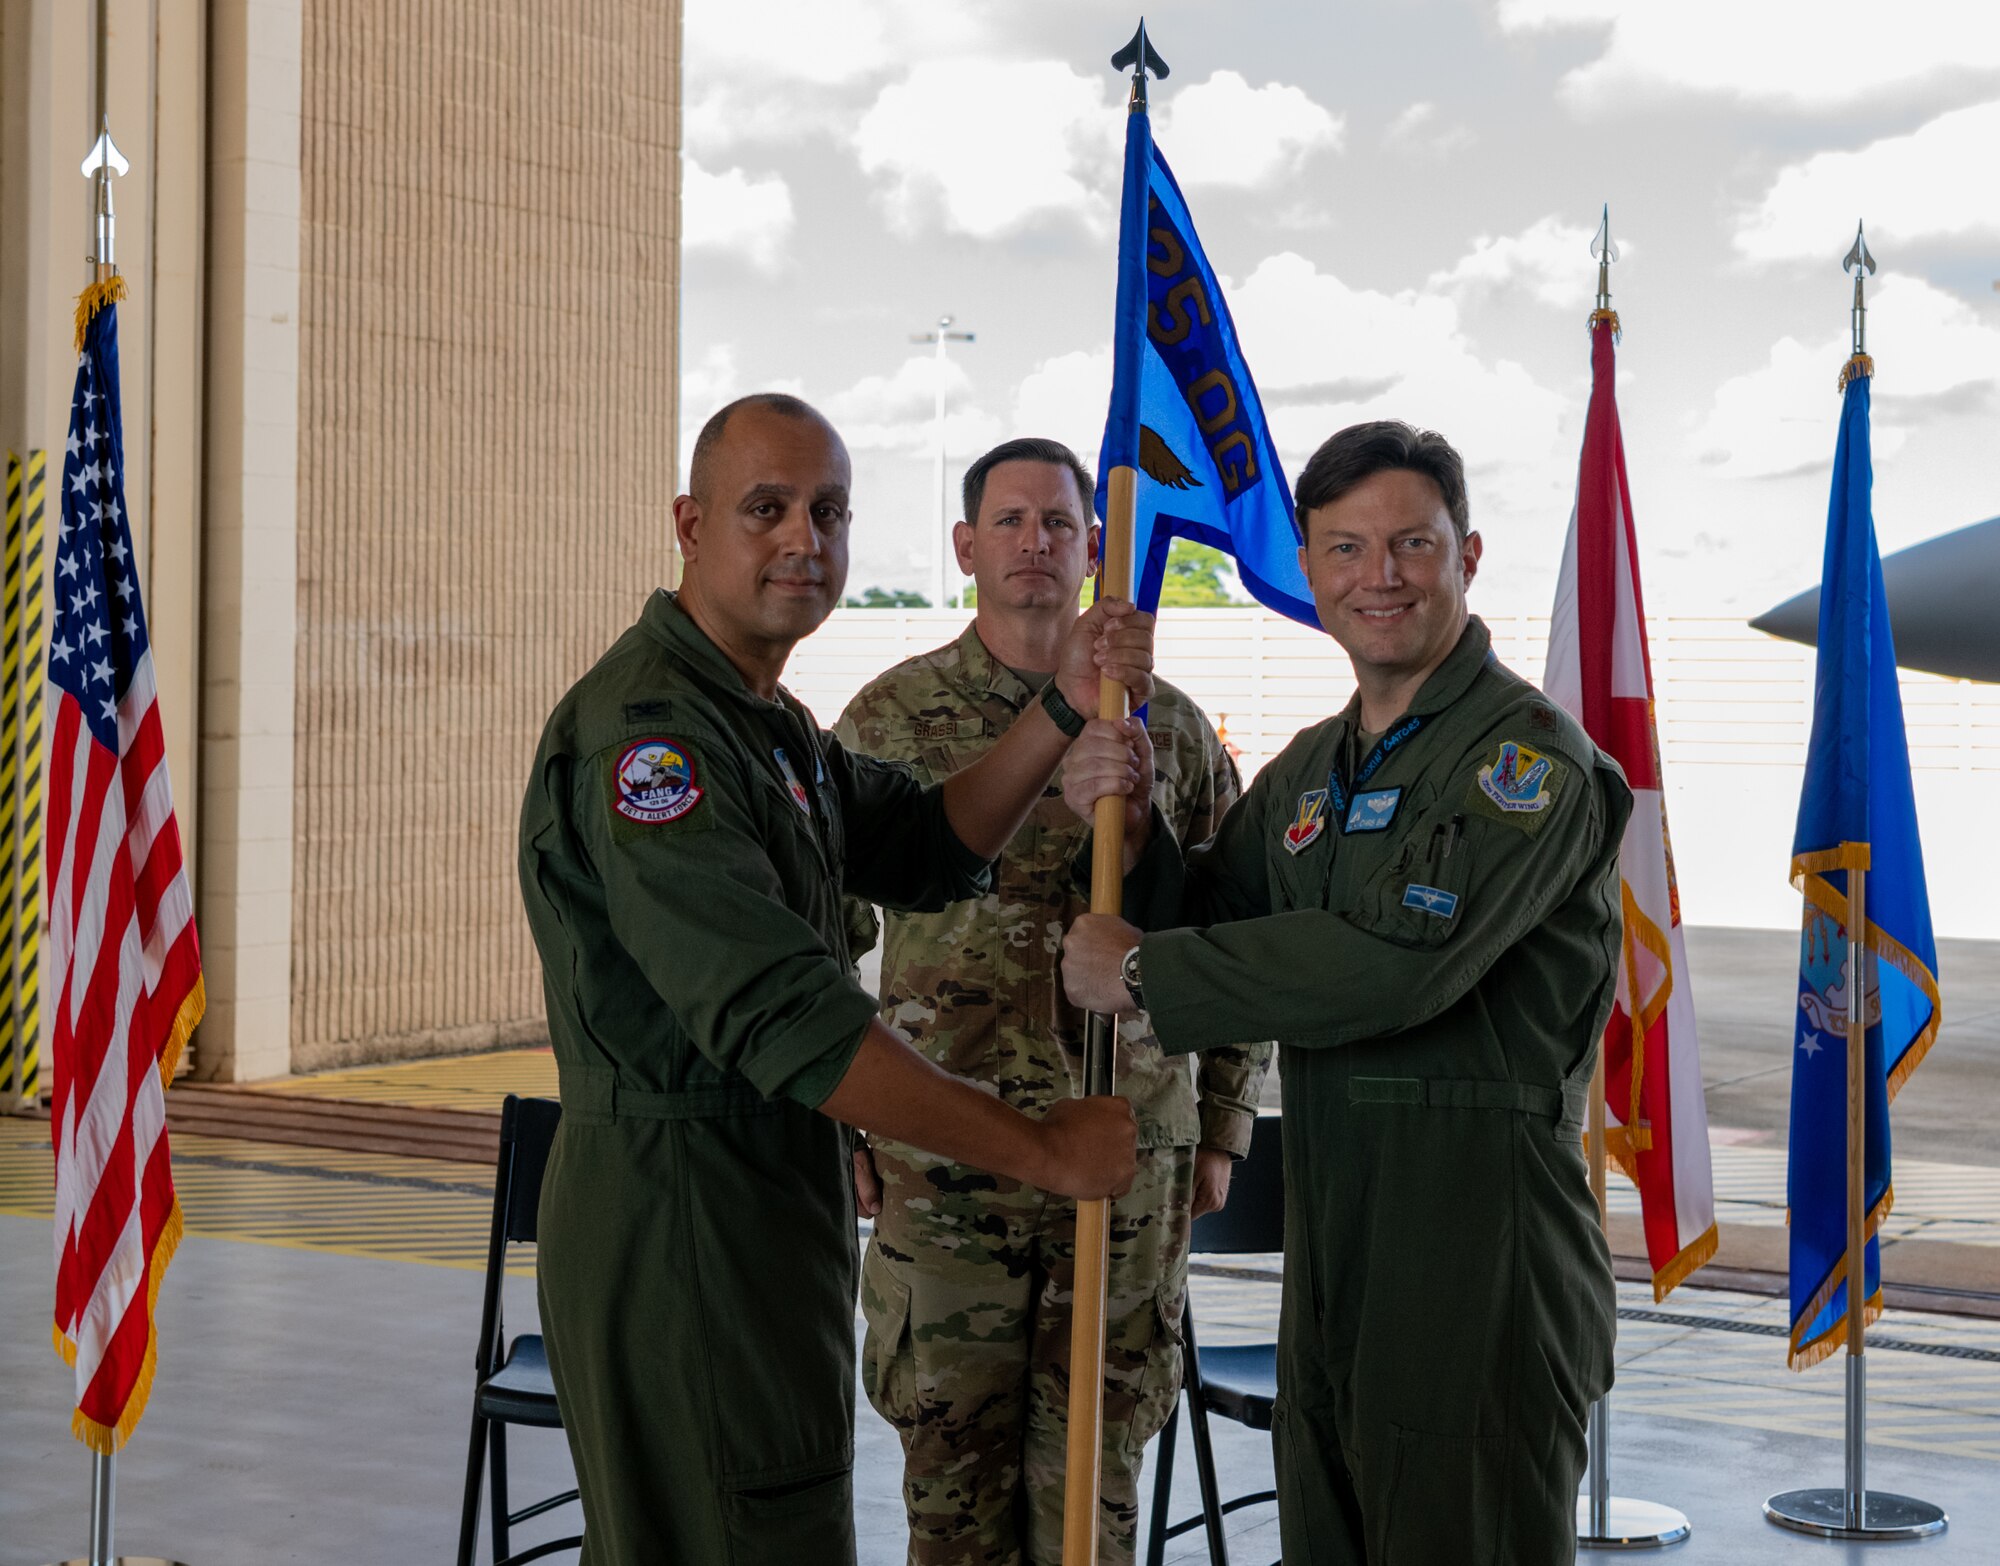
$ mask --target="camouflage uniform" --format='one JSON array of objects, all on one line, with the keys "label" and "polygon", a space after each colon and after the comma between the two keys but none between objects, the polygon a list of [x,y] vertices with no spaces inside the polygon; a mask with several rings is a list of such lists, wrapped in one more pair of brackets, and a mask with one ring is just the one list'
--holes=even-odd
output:
[{"label": "camouflage uniform", "polygon": [[[911,1566],[1003,1566],[1060,1560],[1075,1203],[878,1138],[874,1144],[884,1201],[863,1269],[864,1390],[903,1439]],[[1077,1091],[1084,1017],[1063,996],[1058,967],[1062,934],[1087,905],[1071,869],[1086,832],[1052,786],[1000,859],[993,893],[938,914],[890,914],[884,950],[881,1015],[930,1058],[1032,1115]],[[1132,1559],[1142,1448],[1162,1425],[1180,1385],[1179,1331],[1196,1144],[1243,1156],[1270,1051],[1268,1044],[1208,1052],[1196,1070],[1163,1056],[1142,1013],[1121,1020],[1116,1066],[1118,1091],[1133,1101],[1142,1153],[1134,1188],[1110,1207],[1101,1561],[1110,1566]],[[967,628],[956,642],[896,666],[862,690],[835,731],[855,751],[910,764],[926,782],[948,777],[994,741],[1036,694]],[[1162,682],[1146,716],[1158,770],[1154,799],[1179,838],[1206,840],[1241,788],[1233,763],[1193,701]],[[854,921],[872,925],[872,910],[855,904]]]}]

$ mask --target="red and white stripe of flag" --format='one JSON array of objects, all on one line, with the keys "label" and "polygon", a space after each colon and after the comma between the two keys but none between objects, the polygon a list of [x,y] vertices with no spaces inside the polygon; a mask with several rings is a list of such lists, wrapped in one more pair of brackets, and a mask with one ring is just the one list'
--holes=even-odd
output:
[{"label": "red and white stripe of flag", "polygon": [[1557,591],[1544,680],[1545,692],[1579,720],[1594,741],[1620,763],[1635,796],[1621,851],[1624,936],[1616,1005],[1604,1037],[1608,1154],[1640,1190],[1646,1244],[1657,1301],[1712,1256],[1716,1248],[1712,1172],[1695,1020],[1665,804],[1633,518],[1615,395],[1615,319],[1593,318],[1593,380],[1575,503]]},{"label": "red and white stripe of flag", "polygon": [[116,1451],[143,1414],[155,1364],[154,1300],[182,1227],[168,1161],[164,1089],[205,1003],[193,911],[169,783],[150,652],[141,658],[117,714],[118,753],[96,742],[74,700],[52,683],[48,845],[49,967],[54,1006],[52,1119],[56,1154],[56,1348],[76,1371],[75,1434],[98,1452]]}]

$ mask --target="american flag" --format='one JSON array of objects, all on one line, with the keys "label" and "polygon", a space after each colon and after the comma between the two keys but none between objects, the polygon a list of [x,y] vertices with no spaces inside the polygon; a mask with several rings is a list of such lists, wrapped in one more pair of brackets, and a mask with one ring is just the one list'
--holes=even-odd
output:
[{"label": "american flag", "polygon": [[128,1438],[144,1410],[155,1363],[154,1301],[182,1226],[169,1165],[164,1090],[205,1001],[193,911],[170,789],[149,644],[124,496],[115,299],[123,294],[116,280],[88,292],[79,311],[81,347],[63,467],[48,671],[50,719],[46,880],[53,1007],[56,1295],[53,1331],[58,1352],[75,1367],[77,1402],[72,1431],[97,1452],[113,1452]]}]

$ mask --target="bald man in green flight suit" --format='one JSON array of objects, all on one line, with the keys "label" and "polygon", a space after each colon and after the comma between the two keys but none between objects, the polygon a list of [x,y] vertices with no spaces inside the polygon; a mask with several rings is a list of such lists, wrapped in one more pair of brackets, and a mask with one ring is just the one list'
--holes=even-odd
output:
[{"label": "bald man in green flight suit", "polygon": [[527,914],[540,953],[563,1110],[541,1197],[537,1278],[549,1363],[582,1494],[585,1566],[654,1566],[668,1562],[777,1566],[853,1562],[852,1468],[857,1250],[849,1126],[858,1126],[1065,1196],[1118,1195],[1134,1178],[1136,1129],[1129,1102],[1115,1097],[1062,1100],[1031,1117],[937,1068],[882,1022],[854,977],[841,912],[845,891],[900,909],[934,909],[987,890],[990,865],[1041,798],[1106,676],[1150,695],[1151,621],[1125,604],[1101,604],[1072,627],[1051,684],[974,763],[928,787],[906,769],[850,753],[777,683],[790,652],[838,603],[847,569],[850,463],[836,431],[799,399],[767,393],[726,406],[702,430],[674,517],[686,569],[679,593],[654,592],[639,619],[558,704],[545,729],[522,810],[519,868]]},{"label": "bald man in green flight suit", "polygon": [[1145,1007],[1165,1051],[1212,1049],[1251,1034],[1279,1040],[1283,1081],[1287,1248],[1274,1432],[1284,1559],[1304,1566],[1543,1566],[1572,1560],[1588,1405],[1611,1384],[1613,1280],[1578,1146],[1598,1040],[1612,1004],[1621,929],[1617,853],[1632,800],[1619,771],[1571,719],[1492,657],[1487,630],[1465,605],[1483,545],[1469,527],[1462,462],[1441,436],[1387,421],[1345,429],[1320,448],[1300,476],[1296,497],[1306,568],[1322,624],[1352,659],[1359,690],[1342,713],[1301,733],[1257,778],[1210,844],[1183,854],[1148,799],[1151,766],[1143,726],[1095,723],[1065,762],[1066,797],[1085,814],[1106,793],[1127,796],[1128,909],[1142,910],[1141,929],[1109,915],[1078,918],[1065,942],[1064,980],[1072,1001],[1095,1012]]}]

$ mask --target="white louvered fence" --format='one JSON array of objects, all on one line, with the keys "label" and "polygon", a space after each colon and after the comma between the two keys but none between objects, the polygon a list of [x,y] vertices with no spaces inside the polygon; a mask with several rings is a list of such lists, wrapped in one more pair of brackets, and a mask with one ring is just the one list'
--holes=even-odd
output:
[{"label": "white louvered fence", "polygon": [[[1786,877],[1811,715],[1813,652],[1722,618],[1661,617],[1648,624],[1670,818],[1685,916],[1689,923],[1785,928],[1797,924],[1800,904]],[[2000,808],[2000,687],[1905,671],[1902,689],[1936,932],[1941,936],[2000,939],[2000,856],[1992,823]],[[1301,728],[1345,705],[1353,686],[1348,662],[1328,638],[1257,609],[1172,609],[1161,616],[1159,672],[1195,697],[1236,750],[1247,780]],[[786,683],[829,726],[862,683],[897,661],[953,639],[968,616],[956,610],[841,610],[795,653]],[[1548,628],[1547,616],[1489,616],[1500,658],[1529,679],[1540,677]]]}]

